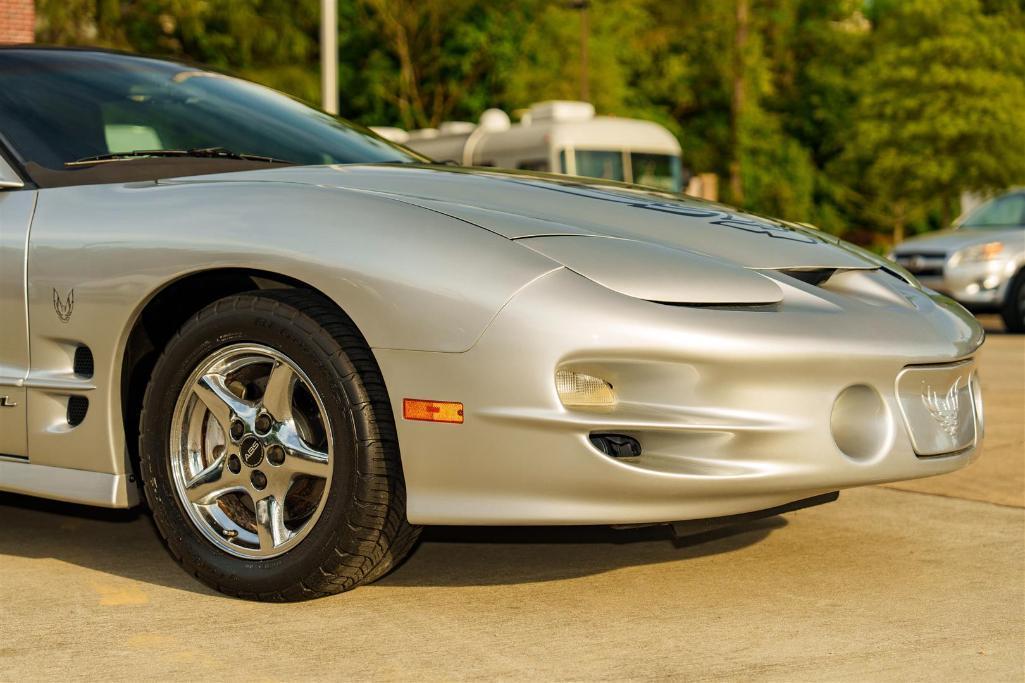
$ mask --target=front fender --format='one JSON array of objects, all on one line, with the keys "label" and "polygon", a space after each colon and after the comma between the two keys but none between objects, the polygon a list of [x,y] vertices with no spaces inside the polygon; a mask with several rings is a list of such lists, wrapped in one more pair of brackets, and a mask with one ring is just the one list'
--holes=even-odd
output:
[{"label": "front fender", "polygon": [[[545,258],[473,225],[383,197],[331,188],[276,182],[186,182],[80,186],[41,190],[31,235],[28,271],[32,366],[26,385],[30,387],[29,449],[33,463],[108,473],[124,472],[125,452],[120,393],[122,359],[129,333],[146,303],[166,285],[194,272],[219,268],[247,268],[281,274],[309,284],[337,302],[357,324],[372,347],[457,352],[470,348],[504,304],[524,285],[558,266]],[[88,395],[89,417],[72,431],[61,416],[68,392]],[[73,376],[71,359],[78,344],[88,345],[95,359],[95,376],[86,381]],[[64,320],[54,308],[54,289],[65,302],[73,289],[74,309]]]}]

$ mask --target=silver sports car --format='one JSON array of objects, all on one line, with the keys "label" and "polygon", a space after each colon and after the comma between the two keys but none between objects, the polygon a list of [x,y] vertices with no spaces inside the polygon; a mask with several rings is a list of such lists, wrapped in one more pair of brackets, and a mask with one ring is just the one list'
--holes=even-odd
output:
[{"label": "silver sports car", "polygon": [[145,498],[172,556],[192,574],[227,594],[270,600],[302,599],[345,590],[381,577],[408,554],[421,525],[675,524],[682,531],[832,500],[841,488],[950,472],[977,457],[982,437],[982,409],[974,359],[984,332],[958,303],[922,287],[902,268],[823,233],[650,189],[607,182],[436,165],[365,131],[260,86],[181,64],[97,51],[5,48],[0,57],[0,489],[93,505],[128,508]]}]

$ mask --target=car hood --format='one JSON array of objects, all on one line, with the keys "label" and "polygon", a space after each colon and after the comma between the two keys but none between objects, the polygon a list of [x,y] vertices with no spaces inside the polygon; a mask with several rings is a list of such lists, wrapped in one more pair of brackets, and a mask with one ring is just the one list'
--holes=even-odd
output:
[{"label": "car hood", "polygon": [[911,238],[897,246],[894,250],[894,254],[925,253],[948,254],[972,245],[997,241],[1006,242],[1022,232],[1009,229],[984,230],[980,229],[969,229],[955,230],[951,229]]},{"label": "car hood", "polygon": [[223,182],[227,180],[294,182],[384,195],[459,219],[514,240],[569,235],[613,237],[649,243],[668,248],[685,250],[751,269],[844,269],[877,268],[882,264],[832,236],[813,229],[744,213],[719,204],[612,182],[558,176],[444,166],[399,165],[336,165],[332,166],[297,166],[162,182]]}]

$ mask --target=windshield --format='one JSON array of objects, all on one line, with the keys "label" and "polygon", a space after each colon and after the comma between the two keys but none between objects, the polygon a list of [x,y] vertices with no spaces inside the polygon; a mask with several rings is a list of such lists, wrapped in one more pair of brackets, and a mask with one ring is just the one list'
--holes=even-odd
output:
[{"label": "windshield", "polygon": [[576,170],[576,175],[580,176],[621,181],[625,180],[623,160],[623,155],[621,151],[610,151],[576,150],[575,154]]},{"label": "windshield", "polygon": [[[238,154],[255,155],[302,165],[424,161],[422,157],[382,139],[361,128],[304,105],[270,89],[227,76],[163,61],[108,53],[66,50],[0,49],[0,133],[31,174],[33,167],[66,172],[68,163],[84,158],[143,150],[189,150],[205,148],[222,148]],[[116,162],[120,165],[146,163],[135,160]],[[161,163],[175,163],[174,159],[162,158]],[[227,163],[222,155],[215,162]]]},{"label": "windshield", "polygon": [[1013,193],[998,197],[986,202],[968,214],[959,227],[963,229],[990,229],[1009,228],[1025,226],[1025,193]]},{"label": "windshield", "polygon": [[[575,175],[580,176],[630,182],[673,192],[681,192],[683,179],[681,159],[677,156],[666,154],[632,152],[628,153],[621,150],[578,150],[574,151]],[[561,154],[563,172],[567,172],[565,150]],[[629,157],[629,174],[625,161]]]},{"label": "windshield", "polygon": [[678,192],[682,190],[682,174],[681,161],[679,157],[661,154],[639,153],[633,152],[631,156],[631,163],[634,183],[647,186],[654,187],[672,192]]}]

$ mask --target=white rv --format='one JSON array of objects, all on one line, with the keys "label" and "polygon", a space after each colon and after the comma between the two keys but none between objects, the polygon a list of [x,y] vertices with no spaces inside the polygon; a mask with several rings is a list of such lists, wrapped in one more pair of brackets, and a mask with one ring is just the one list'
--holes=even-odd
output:
[{"label": "white rv", "polygon": [[595,115],[594,106],[585,102],[549,101],[533,105],[517,124],[512,124],[508,115],[499,109],[489,109],[483,113],[478,124],[467,122],[445,122],[440,127],[410,131],[383,127],[373,128],[377,133],[438,161],[450,161],[469,166],[488,166],[549,172],[630,182],[676,192],[684,190],[688,179],[682,166],[680,144],[667,129],[651,121]]}]

